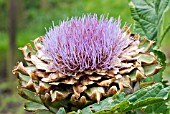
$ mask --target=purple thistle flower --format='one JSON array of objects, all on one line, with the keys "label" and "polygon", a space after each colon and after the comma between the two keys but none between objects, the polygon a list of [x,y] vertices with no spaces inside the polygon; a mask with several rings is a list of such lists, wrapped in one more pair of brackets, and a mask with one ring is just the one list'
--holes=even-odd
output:
[{"label": "purple thistle flower", "polygon": [[119,59],[120,59],[119,56],[124,48],[126,48],[132,41],[125,35],[126,33],[120,28],[121,24],[120,25],[120,20],[119,18],[117,22],[114,18],[106,18],[105,19],[103,15],[101,15],[99,20],[97,14],[92,15],[88,14],[89,15],[84,15],[81,17],[73,17],[69,20],[68,20],[61,22],[59,26],[55,26],[48,31],[44,37],[43,40],[44,47],[43,52],[51,59],[53,63],[52,67],[61,72],[68,75],[70,71],[71,72],[81,72],[87,70],[91,70],[100,69],[105,70],[110,69],[115,67],[114,63]]},{"label": "purple thistle flower", "polygon": [[[124,92],[129,94],[129,91],[133,90],[136,83],[145,78],[153,75],[159,72],[162,67],[153,53],[149,51],[154,42],[144,38],[140,39],[140,34],[131,34],[129,27],[120,28],[120,19],[117,21],[112,18],[105,18],[102,14],[99,19],[96,14],[92,15],[88,14],[81,17],[74,17],[63,22],[58,26],[54,26],[48,31],[44,37],[38,37],[33,41],[35,49],[29,44],[19,49],[23,52],[25,61],[28,63],[25,67],[22,62],[18,62],[13,71],[19,80],[20,87],[19,92],[21,96],[29,98],[29,96],[25,93],[30,92],[35,95],[44,96],[42,97],[38,97],[43,103],[44,99],[47,107],[52,107],[58,111],[62,106],[66,109],[66,113],[72,111],[77,111],[74,109],[81,109],[94,103],[99,102],[106,97],[110,97],[117,93]],[[54,102],[57,105],[52,106]]]}]

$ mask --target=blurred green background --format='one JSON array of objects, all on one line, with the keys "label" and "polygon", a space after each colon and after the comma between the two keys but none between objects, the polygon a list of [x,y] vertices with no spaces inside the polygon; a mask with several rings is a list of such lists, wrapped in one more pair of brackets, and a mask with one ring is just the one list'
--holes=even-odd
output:
[{"label": "blurred green background", "polygon": [[[21,52],[16,48],[22,47],[29,42],[37,37],[42,36],[46,33],[45,28],[46,26],[47,30],[52,24],[53,20],[56,26],[60,21],[69,18],[73,16],[81,16],[82,14],[91,13],[104,14],[106,17],[109,13],[109,17],[112,16],[117,19],[120,15],[122,21],[122,25],[126,24],[127,25],[133,25],[133,20],[130,14],[130,10],[128,6],[128,0],[6,0],[0,0],[0,114],[27,114],[29,113],[24,111],[24,101],[17,93],[17,80],[11,73],[12,67],[18,61],[23,61],[23,56]],[[16,40],[15,55],[11,55],[10,50],[9,38],[10,34],[9,30],[11,26],[10,21],[11,17],[10,16],[10,12],[16,12],[16,28],[14,27],[16,31]],[[169,46],[170,42],[170,32],[169,32],[163,42],[161,49],[166,53],[167,59],[167,67],[164,74],[164,78],[170,80],[169,76],[170,72],[170,62],[169,64],[170,54]],[[165,19],[164,25],[167,25],[170,21],[170,10],[165,15]],[[16,4],[16,8],[13,8],[13,11],[9,10],[11,5],[11,1],[12,1]],[[14,61],[9,61],[12,59]]]}]

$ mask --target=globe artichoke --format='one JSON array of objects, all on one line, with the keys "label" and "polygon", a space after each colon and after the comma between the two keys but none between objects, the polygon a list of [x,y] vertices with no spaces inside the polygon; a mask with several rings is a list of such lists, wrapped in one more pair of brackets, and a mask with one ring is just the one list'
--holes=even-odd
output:
[{"label": "globe artichoke", "polygon": [[[65,21],[61,22],[59,26],[54,26],[43,36],[38,37],[33,41],[34,47],[28,44],[22,48],[18,48],[23,52],[25,61],[28,64],[24,66],[22,62],[18,62],[13,71],[19,80],[20,87],[19,88],[19,94],[24,98],[43,104],[48,109],[58,110],[60,107],[64,107],[67,112],[79,109],[96,102],[100,102],[104,98],[112,96],[117,93],[128,90],[133,92],[135,83],[149,76],[156,74],[161,68],[156,56],[150,50],[154,42],[145,38],[141,38],[139,34],[132,34],[129,27],[125,26],[121,29],[121,24],[120,19],[116,20],[113,18],[104,18],[103,14],[99,17],[95,14],[93,15],[89,14],[81,17],[74,17]],[[31,98],[29,94],[33,94],[38,100]]]}]

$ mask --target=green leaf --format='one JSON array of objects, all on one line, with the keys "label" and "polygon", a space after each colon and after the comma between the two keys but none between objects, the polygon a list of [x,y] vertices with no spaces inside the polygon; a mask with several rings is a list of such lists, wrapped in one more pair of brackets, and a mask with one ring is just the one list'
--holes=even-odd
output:
[{"label": "green leaf", "polygon": [[93,112],[91,111],[94,111],[89,108],[85,108],[82,110],[82,114],[86,114],[85,113],[89,114],[93,114]]},{"label": "green leaf", "polygon": [[44,110],[48,110],[44,105],[34,102],[29,102],[25,103],[25,110],[30,111]]},{"label": "green leaf", "polygon": [[34,113],[37,114],[53,114],[53,113],[47,110],[38,110]]},{"label": "green leaf", "polygon": [[[108,110],[112,108],[112,110],[119,108],[121,105],[126,105],[127,107],[127,102],[125,101],[123,101],[125,97],[125,93],[121,93],[120,95],[115,95],[112,99],[112,97],[107,98],[99,103],[96,103],[92,105],[88,108],[86,110],[86,108],[82,110],[82,112],[83,114],[88,111],[88,112],[93,113],[91,112],[105,113],[111,110]],[[115,106],[117,107],[112,107]]]},{"label": "green leaf", "polygon": [[168,99],[168,96],[170,91],[170,87],[163,88],[165,87],[160,83],[159,83],[157,84],[156,84],[152,86],[150,86],[146,88],[140,90],[131,95],[130,94],[127,98],[130,102],[131,104],[132,102],[131,106],[130,106],[125,110],[127,111],[132,110],[145,106],[150,105],[156,103],[162,102]]},{"label": "green leaf", "polygon": [[[66,114],[82,114],[82,110],[78,110],[77,112],[75,111],[69,112]],[[91,113],[86,113],[89,114],[93,114]]]},{"label": "green leaf", "polygon": [[62,108],[60,108],[56,114],[66,114],[65,110],[62,106]]},{"label": "green leaf", "polygon": [[158,50],[153,50],[154,54],[157,56],[157,60],[161,63],[159,64],[163,67],[163,71],[165,69],[166,65],[166,56],[162,51]]},{"label": "green leaf", "polygon": [[81,113],[78,114],[94,114],[92,113],[99,114],[109,114],[121,112],[126,112],[137,109],[142,107],[151,105],[157,103],[165,102],[168,98],[169,90],[170,92],[170,87],[168,87],[164,88],[164,85],[160,83],[158,83],[151,86],[150,86],[146,88],[141,89],[132,94],[128,96],[125,95],[125,93],[122,93],[114,95],[113,97],[109,97],[101,101],[99,104],[97,103],[91,105],[86,107],[87,108],[82,109]]},{"label": "green leaf", "polygon": [[141,36],[145,36],[149,39],[159,41],[157,42],[159,45],[161,38],[161,29],[162,25],[163,17],[165,13],[168,9],[168,7],[170,0],[131,0],[129,4],[132,16],[135,21],[134,30],[135,33],[139,33]]},{"label": "green leaf", "polygon": [[[160,43],[162,43],[163,40],[168,32],[169,32],[170,28],[170,22],[165,29],[161,37]],[[169,1],[169,3],[170,3],[170,2]]]},{"label": "green leaf", "polygon": [[166,102],[159,102],[161,103],[157,103],[147,107],[145,110],[146,113],[158,114],[163,113],[164,114],[168,114],[169,110],[167,104],[166,106]]}]

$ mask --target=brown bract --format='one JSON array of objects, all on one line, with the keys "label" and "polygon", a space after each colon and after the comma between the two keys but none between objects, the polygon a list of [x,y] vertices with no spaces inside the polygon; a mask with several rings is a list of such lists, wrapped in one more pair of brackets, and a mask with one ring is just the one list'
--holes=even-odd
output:
[{"label": "brown bract", "polygon": [[[96,69],[92,71],[88,70],[80,72],[76,71],[76,73],[72,72],[73,76],[68,76],[61,73],[54,69],[52,60],[44,54],[42,50],[44,47],[42,41],[43,37],[40,37],[34,40],[34,48],[29,44],[19,49],[24,53],[24,58],[28,66],[23,66],[23,62],[18,62],[13,71],[13,74],[15,74],[19,80],[21,87],[20,91],[27,89],[33,92],[38,95],[42,96],[44,97],[39,97],[43,100],[46,100],[45,104],[50,106],[52,103],[56,103],[58,105],[53,105],[51,106],[57,109],[61,106],[63,106],[68,110],[72,110],[76,108],[81,108],[87,105],[97,102],[105,98],[113,95],[119,92],[124,91],[124,88],[128,88],[133,91],[133,83],[152,75],[156,74],[162,68],[158,62],[156,56],[151,52],[148,51],[152,46],[154,42],[146,39],[146,38],[141,39],[139,35],[132,35],[129,33],[127,38],[133,39],[133,42],[125,48],[119,56],[119,59],[111,63],[114,67],[114,68],[106,70]],[[20,94],[21,96],[24,94]],[[64,101],[67,100],[67,102]]]}]

